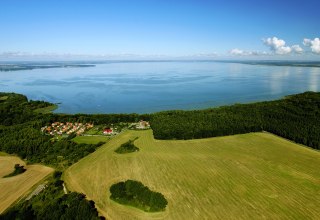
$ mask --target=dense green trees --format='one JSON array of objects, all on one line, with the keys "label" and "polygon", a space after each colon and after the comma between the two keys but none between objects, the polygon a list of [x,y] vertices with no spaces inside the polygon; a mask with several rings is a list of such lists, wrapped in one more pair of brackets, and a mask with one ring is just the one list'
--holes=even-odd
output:
[{"label": "dense green trees", "polygon": [[35,129],[29,124],[22,124],[6,127],[0,127],[0,151],[4,151],[11,154],[16,154],[29,162],[34,163],[42,163],[53,166],[57,168],[62,169],[76,162],[82,158],[90,153],[94,152],[97,148],[103,144],[103,142],[96,144],[78,144],[66,138],[59,141],[53,141],[50,136],[42,134],[39,129]]},{"label": "dense green trees", "polygon": [[110,189],[111,194],[110,198],[115,201],[119,203],[132,206],[143,210],[149,212],[154,212],[163,211],[167,205],[167,201],[164,196],[160,193],[151,191],[148,187],[145,186],[140,182],[132,180],[126,180],[128,181],[118,183],[111,186]]},{"label": "dense green trees", "polygon": [[134,152],[139,151],[139,148],[134,145],[134,140],[129,140],[129,141],[123,144],[118,148],[115,151],[116,153],[121,154],[130,153]]},{"label": "dense green trees", "polygon": [[268,102],[264,102],[249,104],[240,104],[210,109],[193,111],[171,111],[156,113],[151,116],[151,125],[155,138],[160,139],[185,139],[202,138],[229,135],[237,134],[260,131],[267,131],[311,147],[316,149],[320,149],[320,93],[306,92],[306,93],[290,96],[280,100]]},{"label": "dense green trees", "polygon": [[94,115],[81,115],[45,114],[41,114],[34,112],[35,109],[42,108],[52,104],[41,101],[30,101],[23,95],[11,93],[0,93],[0,151],[4,151],[11,154],[16,154],[29,162],[38,162],[54,166],[57,168],[62,169],[76,162],[83,157],[95,151],[97,147],[101,146],[104,143],[92,144],[78,144],[71,141],[73,134],[66,138],[59,141],[53,141],[51,136],[41,133],[40,128],[55,121],[66,122],[93,122],[98,124],[136,121],[139,120],[138,115],[134,114]]},{"label": "dense green trees", "polygon": [[2,215],[0,215],[0,219],[7,220],[14,220],[18,219],[25,220],[29,219],[32,220],[42,219],[53,220],[61,219],[72,220],[93,220],[104,219],[103,217],[99,217],[97,210],[93,201],[86,200],[84,195],[77,193],[73,192],[68,194],[64,194],[62,186],[63,182],[60,178],[61,174],[55,173],[45,189],[38,195],[31,198],[30,200],[19,203],[10,209]]},{"label": "dense green trees", "polygon": [[[146,114],[145,115],[131,114],[78,114],[73,115],[65,114],[43,114],[34,112],[34,110],[52,105],[52,104],[47,102],[41,101],[36,101],[30,100],[28,101],[27,97],[19,94],[11,93],[0,93],[0,125],[15,125],[27,122],[33,121],[37,121],[38,125],[42,126],[56,121],[63,122],[76,122],[100,124],[108,124],[124,122],[136,122],[141,119],[148,120],[150,119],[150,115]],[[2,101],[1,97],[9,97],[6,99]]]}]

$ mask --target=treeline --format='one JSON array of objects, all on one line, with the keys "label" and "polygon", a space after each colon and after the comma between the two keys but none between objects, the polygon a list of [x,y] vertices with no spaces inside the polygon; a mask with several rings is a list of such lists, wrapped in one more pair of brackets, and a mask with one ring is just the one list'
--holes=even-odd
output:
[{"label": "treeline", "polygon": [[42,106],[47,106],[51,105],[50,103],[42,102],[41,101],[37,102],[28,102],[27,98],[24,96],[19,94],[11,93],[0,93],[0,98],[2,97],[6,97],[6,99],[1,99],[0,106],[0,125],[11,126],[9,125],[19,124],[33,120],[37,117],[34,113],[33,111],[36,107],[37,105]]},{"label": "treeline", "polygon": [[[270,132],[316,149],[320,149],[320,119],[319,115],[320,103],[320,93],[310,92],[306,93],[290,96],[280,100],[268,102],[262,102],[250,104],[240,104],[203,110],[189,111],[169,111],[157,113],[149,115],[127,114],[100,114],[94,115],[78,114],[74,115],[58,114],[38,114],[32,110],[51,104],[49,103],[34,101],[28,101],[26,97],[22,95],[10,93],[0,93],[0,130],[0,134],[4,132],[1,125],[10,126],[8,125],[17,126],[21,123],[21,128],[17,127],[13,128],[15,132],[26,129],[34,129],[38,130],[43,126],[55,121],[66,122],[80,122],[85,123],[90,122],[96,124],[108,124],[124,122],[136,122],[142,119],[151,121],[151,125],[156,139],[187,139],[202,138],[247,133],[249,132],[266,131]],[[46,137],[38,137],[37,141],[47,142]],[[4,95],[9,97],[6,99],[1,99]],[[35,135],[35,131],[30,130],[31,134]],[[30,151],[30,149],[25,149],[25,151]]]},{"label": "treeline", "polygon": [[34,110],[52,105],[50,103],[39,101],[30,101],[23,95],[12,93],[0,93],[0,150],[11,154],[15,154],[31,163],[42,163],[53,166],[59,169],[64,169],[95,150],[104,143],[92,144],[78,144],[71,141],[72,133],[68,138],[64,138],[58,141],[53,141],[52,137],[44,134],[39,130],[42,126],[50,124],[55,121],[64,122],[80,122],[84,123],[89,122],[97,124],[109,124],[121,122],[131,122],[138,121],[140,116],[136,114],[120,114],[98,115],[91,115],[79,114],[75,115],[53,114],[38,114]]},{"label": "treeline", "polygon": [[21,202],[14,206],[4,213],[5,214],[0,215],[0,219],[4,220],[29,219],[36,220],[40,219],[53,220],[61,219],[76,220],[95,220],[104,219],[104,217],[99,217],[97,210],[93,201],[86,200],[85,195],[78,193],[73,192],[68,194],[64,194],[63,187],[63,181],[60,179],[61,173],[55,172],[52,178],[45,189],[38,195],[33,197],[27,201]]},{"label": "treeline", "polygon": [[[100,124],[111,124],[123,122],[137,122],[142,119],[146,120],[150,120],[150,115],[146,114],[140,115],[134,113],[130,114],[76,114],[72,115],[68,114],[43,114],[34,112],[34,110],[52,105],[51,103],[46,102],[42,101],[38,101],[28,100],[26,96],[20,94],[10,93],[0,93],[0,125],[10,126],[32,121],[36,121],[38,126],[42,126],[56,121],[63,122],[76,122]],[[6,99],[1,101],[1,97],[9,97]]]},{"label": "treeline", "polygon": [[164,196],[160,193],[151,191],[149,188],[145,186],[140,182],[132,180],[126,180],[128,181],[118,183],[111,186],[110,189],[111,194],[110,198],[115,201],[121,204],[129,205],[143,210],[149,212],[154,212],[163,211],[168,203]]},{"label": "treeline", "polygon": [[254,103],[252,104],[238,104],[231,106],[227,106],[203,110],[189,111],[168,111],[153,114],[151,118],[151,126],[153,130],[154,137],[157,139],[191,139],[230,135],[261,131],[267,131],[289,139],[316,149],[320,149],[320,93],[310,92],[289,96],[283,99],[275,101]]}]

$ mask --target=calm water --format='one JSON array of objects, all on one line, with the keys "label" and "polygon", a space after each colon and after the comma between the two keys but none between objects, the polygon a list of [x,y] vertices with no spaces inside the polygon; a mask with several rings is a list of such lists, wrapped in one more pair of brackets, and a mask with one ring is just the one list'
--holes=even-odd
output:
[{"label": "calm water", "polygon": [[55,103],[61,103],[55,112],[72,113],[128,113],[132,112],[145,113],[174,109],[196,109],[236,103],[244,103],[263,100],[270,100],[279,98],[289,94],[300,93],[306,91],[320,91],[320,68],[302,67],[286,67],[251,65],[242,64],[207,62],[133,62],[129,63],[121,63],[99,64],[95,67],[81,68],[68,68],[44,69],[4,72],[0,72],[0,92],[13,92],[25,94],[28,98],[36,100],[44,100]]}]

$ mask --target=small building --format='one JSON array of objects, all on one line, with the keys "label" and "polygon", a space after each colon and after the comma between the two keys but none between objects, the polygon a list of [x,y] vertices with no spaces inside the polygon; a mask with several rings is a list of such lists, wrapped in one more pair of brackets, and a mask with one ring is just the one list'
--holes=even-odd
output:
[{"label": "small building", "polygon": [[146,129],[150,128],[150,126],[149,122],[141,120],[136,126],[136,129]]},{"label": "small building", "polygon": [[113,134],[113,130],[110,128],[106,128],[105,130],[104,128],[103,134],[107,134],[108,135]]}]

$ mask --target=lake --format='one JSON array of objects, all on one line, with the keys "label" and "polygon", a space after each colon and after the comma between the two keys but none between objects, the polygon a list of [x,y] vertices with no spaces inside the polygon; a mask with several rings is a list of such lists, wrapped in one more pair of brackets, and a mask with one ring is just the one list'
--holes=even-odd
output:
[{"label": "lake", "polygon": [[58,109],[54,112],[61,113],[150,113],[164,110],[183,109],[200,109],[237,103],[246,103],[258,101],[278,99],[286,95],[300,93],[307,91],[320,91],[320,68],[314,67],[301,67],[254,65],[237,63],[182,61],[172,62],[152,62],[115,62],[100,64],[93,67],[39,69],[4,72],[0,72],[0,92],[14,92],[24,94],[30,99],[48,101],[54,103],[60,103]]}]

